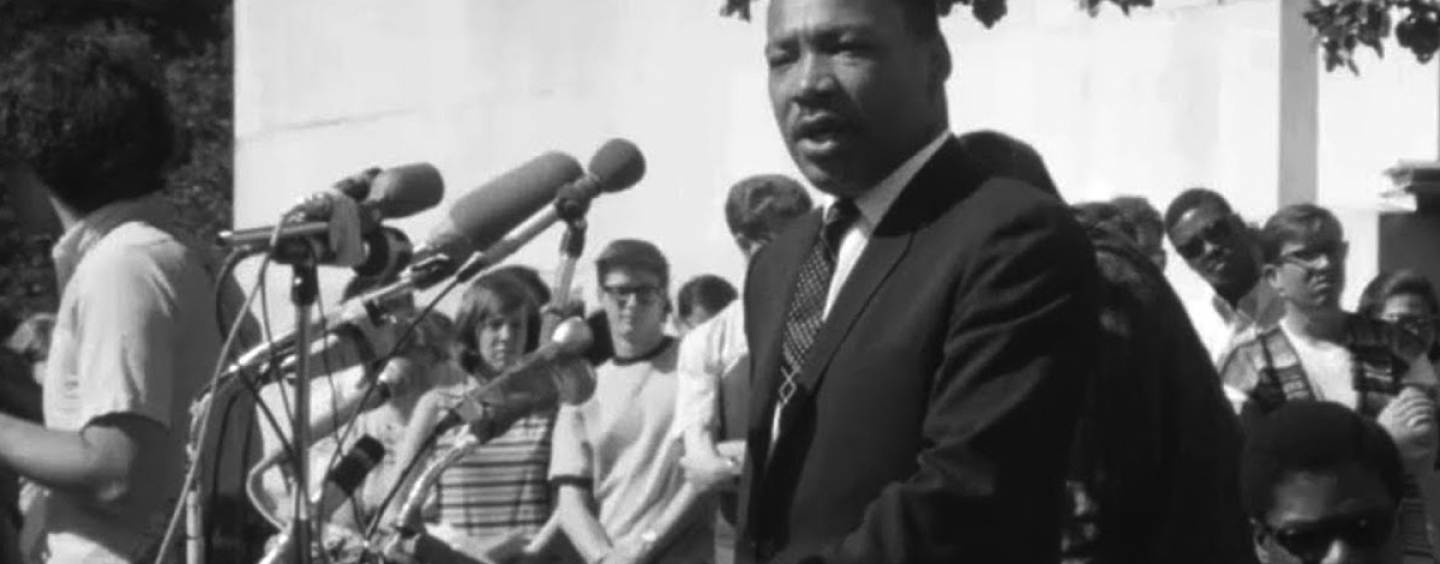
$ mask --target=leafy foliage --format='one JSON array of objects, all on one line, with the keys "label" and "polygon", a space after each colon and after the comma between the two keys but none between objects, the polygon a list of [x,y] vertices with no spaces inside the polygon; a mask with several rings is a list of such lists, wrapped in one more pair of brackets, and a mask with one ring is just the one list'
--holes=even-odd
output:
[{"label": "leafy foliage", "polygon": [[[906,0],[904,1],[934,2],[938,14],[943,17],[948,15],[956,4],[968,6],[973,16],[989,29],[1007,14],[1006,0]],[[1102,5],[1108,2],[1116,5],[1127,15],[1133,6],[1149,7],[1153,5],[1153,0],[1078,0],[1079,6],[1092,15],[1097,14]],[[752,0],[726,0],[721,9],[721,16],[734,16],[746,21],[750,20]]]},{"label": "leafy foliage", "polygon": [[[1384,54],[1383,41],[1393,32],[1399,45],[1410,50],[1422,64],[1427,63],[1440,48],[1440,0],[1310,0],[1311,6],[1303,16],[1314,29],[1317,43],[1323,51],[1327,71],[1343,66],[1358,74],[1353,55],[1358,46],[1368,46],[1383,58]],[[975,18],[989,29],[1007,13],[1006,0],[912,0],[935,2],[938,14],[947,15],[955,4],[968,5]],[[1106,2],[1113,3],[1128,15],[1132,7],[1153,7],[1153,0],[1079,0],[1080,8],[1094,16]],[[724,0],[720,15],[750,20],[752,0]]]},{"label": "leafy foliage", "polygon": [[[232,194],[232,89],[231,0],[0,0],[0,55],[10,53],[34,34],[89,34],[122,43],[139,44],[154,54],[162,66],[180,142],[177,160],[167,180],[166,198],[175,205],[181,227],[203,241],[214,241],[216,233],[230,226]],[[37,222],[18,217],[5,195],[0,193],[0,308],[23,312],[55,311],[58,295],[49,250],[58,234],[24,228]]]},{"label": "leafy foliage", "polygon": [[1358,46],[1368,46],[1383,58],[1384,54],[1383,40],[1393,32],[1399,45],[1410,50],[1421,64],[1428,62],[1440,47],[1440,6],[1430,0],[1311,0],[1311,7],[1305,14],[1306,21],[1316,30],[1317,38],[1324,52],[1327,71],[1342,66],[1359,73],[1353,57]]}]

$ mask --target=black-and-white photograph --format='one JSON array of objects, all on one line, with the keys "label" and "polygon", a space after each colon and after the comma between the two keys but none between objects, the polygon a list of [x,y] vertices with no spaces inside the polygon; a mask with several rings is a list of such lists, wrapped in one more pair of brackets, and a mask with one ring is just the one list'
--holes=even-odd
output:
[{"label": "black-and-white photograph", "polygon": [[1440,62],[1440,2],[1418,0],[0,0],[0,564],[1440,564]]}]

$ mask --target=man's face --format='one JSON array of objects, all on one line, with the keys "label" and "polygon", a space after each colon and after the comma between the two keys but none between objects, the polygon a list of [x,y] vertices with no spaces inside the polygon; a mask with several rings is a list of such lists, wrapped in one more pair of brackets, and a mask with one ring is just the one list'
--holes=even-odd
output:
[{"label": "man's face", "polygon": [[1266,267],[1267,276],[1272,286],[1287,302],[1308,310],[1339,310],[1339,303],[1345,280],[1345,268],[1348,246],[1337,229],[1328,226],[1310,232],[1297,240],[1287,241],[1281,246],[1279,258],[1275,263]]},{"label": "man's face", "polygon": [[918,38],[906,21],[903,9],[896,0],[772,0],[768,17],[766,55],[769,68],[769,91],[776,120],[791,156],[805,176],[821,191],[854,198],[874,186],[945,126],[943,81],[948,73],[949,58],[943,40]]},{"label": "man's face", "polygon": [[648,271],[620,266],[609,269],[601,279],[600,297],[607,316],[613,340],[631,343],[643,343],[648,340],[659,338],[663,333],[666,310],[665,290],[658,275]]},{"label": "man's face", "polygon": [[1254,282],[1257,277],[1256,254],[1253,240],[1249,237],[1243,224],[1233,213],[1227,213],[1216,206],[1203,204],[1186,212],[1169,230],[1169,236],[1172,244],[1189,267],[1213,287],[1219,288]]},{"label": "man's face", "polygon": [[1320,474],[1294,474],[1275,489],[1272,509],[1256,527],[1256,550],[1262,563],[1270,564],[1399,564],[1398,540],[1396,532],[1397,502],[1391,498],[1379,477],[1353,464],[1337,471]]}]

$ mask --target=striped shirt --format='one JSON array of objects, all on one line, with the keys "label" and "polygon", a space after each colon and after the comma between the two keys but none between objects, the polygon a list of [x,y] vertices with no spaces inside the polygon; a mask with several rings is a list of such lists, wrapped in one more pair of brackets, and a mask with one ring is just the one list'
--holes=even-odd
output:
[{"label": "striped shirt", "polygon": [[[548,477],[554,411],[530,415],[519,420],[505,433],[477,447],[442,473],[435,489],[435,500],[439,521],[467,535],[486,536],[517,531],[532,533],[538,531],[549,517],[552,506]],[[440,453],[468,433],[468,427],[461,427],[440,438]]]}]

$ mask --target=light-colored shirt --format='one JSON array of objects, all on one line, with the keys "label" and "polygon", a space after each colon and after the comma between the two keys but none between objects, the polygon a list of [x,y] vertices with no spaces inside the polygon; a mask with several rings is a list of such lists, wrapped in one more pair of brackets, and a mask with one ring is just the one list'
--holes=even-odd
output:
[{"label": "light-colored shirt", "polygon": [[118,564],[136,561],[157,547],[185,470],[191,404],[214,370],[222,342],[215,316],[213,264],[199,247],[174,235],[164,205],[154,196],[115,203],[91,213],[66,232],[52,250],[62,295],[44,377],[43,408],[46,427],[75,433],[103,416],[121,414],[143,417],[163,427],[166,439],[160,449],[146,454],[164,458],[158,474],[141,478],[149,483],[166,484],[166,496],[137,496],[121,506],[100,506],[92,500],[61,490],[43,490],[26,522],[27,561],[66,564]]},{"label": "light-colored shirt", "polygon": [[1197,329],[1217,368],[1223,366],[1236,345],[1248,338],[1248,332],[1269,327],[1277,323],[1284,314],[1284,303],[1269,284],[1262,279],[1233,306],[1218,295],[1211,295],[1208,313],[1203,313],[1204,319],[1196,320]]},{"label": "light-colored shirt", "polygon": [[[654,528],[670,500],[678,495],[685,482],[680,462],[682,444],[672,437],[677,384],[676,369],[678,347],[673,341],[650,359],[631,361],[608,361],[597,368],[596,387],[592,398],[579,405],[562,405],[555,421],[550,471],[552,481],[580,480],[588,483],[595,502],[598,522],[614,543],[633,542]],[[693,523],[681,525],[681,533],[661,549],[652,562],[677,564],[709,561],[714,557],[710,512],[695,511]]]},{"label": "light-colored shirt", "polygon": [[[697,428],[713,433],[719,428],[719,417],[717,410],[722,383],[738,379],[742,381],[748,378],[748,347],[744,327],[744,309],[742,304],[733,302],[714,317],[687,333],[681,342],[678,355],[678,389],[676,398],[674,438],[683,438],[685,432]],[[736,398],[741,401],[748,398]]]},{"label": "light-colored shirt", "polygon": [[[951,136],[950,131],[944,131],[902,164],[873,188],[854,200],[860,214],[843,235],[838,249],[834,271],[828,288],[826,303],[823,315],[827,318],[837,297],[864,251],[875,229],[905,188]],[[772,416],[771,449],[776,444],[780,431],[781,410],[775,409]],[[825,213],[836,204],[833,199],[825,205]]]}]

